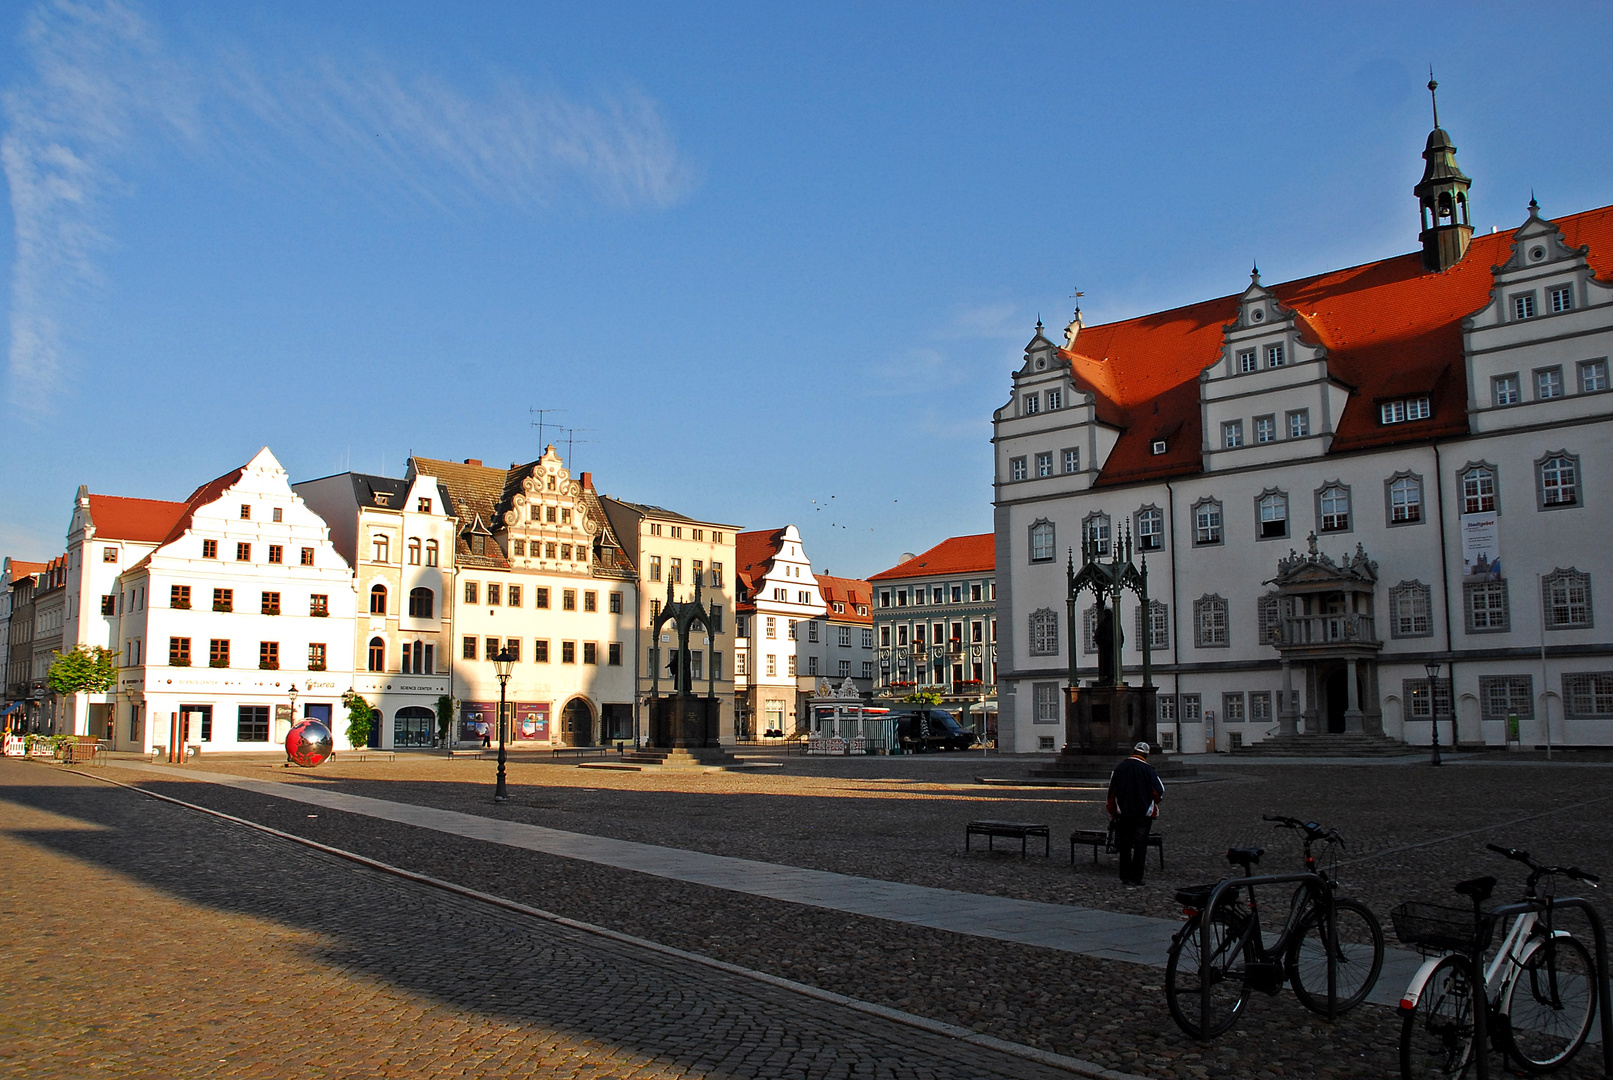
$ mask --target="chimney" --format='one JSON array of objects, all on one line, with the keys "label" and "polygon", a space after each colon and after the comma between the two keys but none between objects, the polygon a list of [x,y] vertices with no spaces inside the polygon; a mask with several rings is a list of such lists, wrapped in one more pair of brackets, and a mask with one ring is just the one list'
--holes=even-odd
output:
[{"label": "chimney", "polygon": [[580,481],[581,485],[584,490],[593,490],[591,471],[585,471],[580,474]]},{"label": "chimney", "polygon": [[472,459],[468,458],[463,460],[463,464],[479,467],[483,465],[482,459]]}]

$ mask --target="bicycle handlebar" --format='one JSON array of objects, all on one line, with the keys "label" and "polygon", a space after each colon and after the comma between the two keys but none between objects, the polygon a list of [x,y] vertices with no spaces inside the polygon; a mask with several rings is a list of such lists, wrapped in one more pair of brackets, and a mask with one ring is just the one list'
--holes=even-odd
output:
[{"label": "bicycle handlebar", "polygon": [[1336,829],[1324,830],[1317,822],[1303,822],[1298,819],[1281,815],[1263,815],[1263,820],[1274,823],[1278,826],[1305,832],[1307,845],[1317,840],[1324,840],[1330,843],[1342,843],[1343,839]]},{"label": "bicycle handlebar", "polygon": [[1532,859],[1529,852],[1520,849],[1503,847],[1493,844],[1486,844],[1487,850],[1501,855],[1510,860],[1520,862],[1529,868],[1531,872],[1528,882],[1531,891],[1540,877],[1548,875],[1561,875],[1599,887],[1600,876],[1573,866],[1544,866],[1537,863]]}]

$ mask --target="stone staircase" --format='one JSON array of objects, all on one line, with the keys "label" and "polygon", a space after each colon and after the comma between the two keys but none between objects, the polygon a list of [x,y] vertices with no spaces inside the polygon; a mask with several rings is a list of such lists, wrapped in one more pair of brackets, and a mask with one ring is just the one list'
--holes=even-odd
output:
[{"label": "stone staircase", "polygon": [[625,771],[640,771],[647,768],[656,770],[723,771],[779,767],[780,763],[742,761],[724,747],[706,747],[702,748],[642,748],[616,757],[578,763],[580,768]]},{"label": "stone staircase", "polygon": [[1354,757],[1395,757],[1427,752],[1382,734],[1350,733],[1279,735],[1232,750],[1232,756],[1257,757],[1276,757],[1280,756],[1337,758]]}]

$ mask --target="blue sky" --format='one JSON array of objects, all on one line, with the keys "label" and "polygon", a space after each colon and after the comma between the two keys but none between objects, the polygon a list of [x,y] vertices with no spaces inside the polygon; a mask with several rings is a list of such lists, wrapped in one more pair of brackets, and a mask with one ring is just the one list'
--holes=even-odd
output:
[{"label": "blue sky", "polygon": [[607,492],[754,529],[797,522],[819,570],[863,577],[949,535],[990,530],[990,419],[1038,315],[1061,328],[1078,286],[1089,325],[1240,290],[1255,260],[1269,283],[1413,250],[1431,61],[1481,231],[1521,223],[1531,189],[1551,216],[1613,202],[1612,7],[1606,4],[1179,5],[747,4],[108,3],[7,4],[0,13],[0,147],[10,215],[0,240],[6,326],[5,435],[0,452],[0,554],[39,559],[61,551],[74,489],[175,500],[269,444],[297,481],[351,468],[399,475],[407,455],[525,462],[541,453],[533,408],[575,430],[571,461]]}]

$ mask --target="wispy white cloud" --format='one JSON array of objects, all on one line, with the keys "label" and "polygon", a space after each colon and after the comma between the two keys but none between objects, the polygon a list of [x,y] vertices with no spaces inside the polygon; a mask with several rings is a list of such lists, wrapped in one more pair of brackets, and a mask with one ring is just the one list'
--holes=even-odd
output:
[{"label": "wispy white cloud", "polygon": [[9,398],[29,414],[44,411],[69,374],[70,326],[99,283],[99,258],[110,242],[109,205],[121,191],[129,162],[164,150],[215,162],[247,163],[256,176],[329,186],[336,180],[366,192],[404,193],[425,204],[443,207],[489,202],[532,212],[575,197],[617,209],[672,206],[695,187],[699,178],[651,98],[632,87],[580,101],[555,90],[536,90],[513,76],[492,76],[474,93],[427,74],[407,75],[379,54],[295,60],[206,44],[175,50],[135,7],[120,0],[46,0],[26,16],[22,41],[32,68],[1,95],[0,167],[7,178],[16,239],[9,350]]}]

